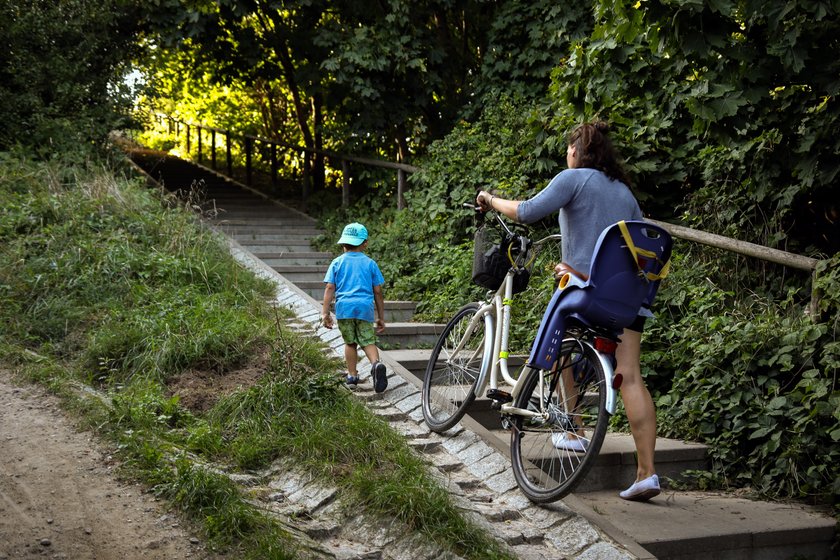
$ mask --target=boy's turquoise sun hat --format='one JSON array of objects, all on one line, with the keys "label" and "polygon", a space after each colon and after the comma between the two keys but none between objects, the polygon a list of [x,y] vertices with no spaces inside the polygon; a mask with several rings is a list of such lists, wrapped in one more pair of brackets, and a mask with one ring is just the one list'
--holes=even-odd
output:
[{"label": "boy's turquoise sun hat", "polygon": [[337,243],[337,244],[358,246],[368,239],[368,233],[366,227],[359,223],[351,223],[344,227],[341,237]]}]

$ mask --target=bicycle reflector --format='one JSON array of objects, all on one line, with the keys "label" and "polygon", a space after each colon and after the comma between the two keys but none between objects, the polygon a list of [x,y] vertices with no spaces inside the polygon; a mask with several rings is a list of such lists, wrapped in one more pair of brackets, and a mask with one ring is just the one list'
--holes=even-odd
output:
[{"label": "bicycle reflector", "polygon": [[617,343],[613,340],[607,338],[601,337],[595,337],[594,342],[594,346],[597,351],[606,354],[614,354],[617,348]]}]

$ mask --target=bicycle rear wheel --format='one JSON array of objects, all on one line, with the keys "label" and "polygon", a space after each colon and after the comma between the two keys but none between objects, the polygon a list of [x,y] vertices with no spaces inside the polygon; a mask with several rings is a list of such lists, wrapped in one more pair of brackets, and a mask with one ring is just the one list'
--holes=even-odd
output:
[{"label": "bicycle rear wheel", "polygon": [[536,417],[512,416],[511,457],[514,476],[521,490],[534,503],[546,503],[558,500],[571,492],[583,479],[596,460],[606,433],[609,417],[606,407],[606,391],[604,370],[594,350],[572,338],[563,341],[556,371],[529,369],[522,390],[516,398],[515,407],[539,413]]},{"label": "bicycle rear wheel", "polygon": [[[482,372],[486,372],[491,362],[493,318],[490,314],[485,315],[479,323],[469,330],[470,323],[480,308],[479,304],[473,303],[462,307],[445,327],[433,350],[426,368],[421,396],[423,416],[430,429],[436,432],[443,432],[455,425],[464,415],[467,409],[476,398],[475,386]],[[463,340],[463,346],[457,350]]]}]

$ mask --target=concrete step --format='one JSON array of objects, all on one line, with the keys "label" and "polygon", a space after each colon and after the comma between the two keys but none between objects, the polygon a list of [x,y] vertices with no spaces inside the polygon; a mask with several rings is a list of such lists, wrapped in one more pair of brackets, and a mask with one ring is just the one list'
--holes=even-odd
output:
[{"label": "concrete step", "polygon": [[294,265],[309,266],[319,265],[328,266],[333,258],[332,253],[324,252],[280,252],[276,253],[255,253],[255,256],[269,266],[290,266]]},{"label": "concrete step", "polygon": [[405,348],[432,347],[435,343],[445,325],[429,323],[405,322],[395,322],[387,324],[385,333],[379,336],[381,347],[385,350]]},{"label": "concrete step", "polygon": [[277,241],[279,242],[266,242],[245,240],[238,243],[252,253],[269,253],[292,252],[314,252],[311,246],[307,241],[301,240],[290,240],[287,242]]},{"label": "concrete step", "polygon": [[317,301],[323,301],[324,289],[323,277],[317,281],[300,281],[294,282],[295,285]]},{"label": "concrete step", "polygon": [[[608,491],[615,493],[629,486],[635,481],[636,472],[635,448],[631,434],[608,432],[596,461],[576,490],[575,494]],[[685,479],[683,473],[688,470],[708,469],[707,447],[702,444],[660,437],[657,438],[655,460],[657,471],[663,487],[667,486],[669,480],[680,481]],[[499,412],[490,409],[490,400],[481,398],[476,400],[468,414],[473,419],[480,418],[483,426],[497,438],[509,457],[510,432],[501,428]]]},{"label": "concrete step", "polygon": [[257,209],[233,209],[225,207],[216,207],[219,211],[219,218],[230,220],[258,220],[273,219],[282,220],[284,224],[291,226],[302,226],[311,225],[310,221],[276,210],[269,205],[265,207]]},{"label": "concrete step", "polygon": [[237,225],[252,226],[281,226],[286,229],[291,228],[302,228],[312,227],[312,224],[307,221],[282,216],[272,212],[264,212],[259,215],[253,214],[233,213],[220,209],[216,215],[208,217],[208,221],[213,224]]},{"label": "concrete step", "polygon": [[253,225],[243,224],[225,223],[216,227],[224,227],[225,231],[232,235],[239,234],[286,233],[291,231],[306,235],[316,236],[324,232],[316,226],[307,226],[309,225],[300,226],[296,225],[291,227],[280,223],[269,225]]},{"label": "concrete step", "polygon": [[[385,315],[386,324],[389,329],[391,323],[410,322],[416,311],[416,302],[411,301],[391,300],[385,299]],[[308,295],[317,301],[323,301],[324,284],[323,281],[323,274],[316,280],[294,280],[293,283]],[[424,339],[421,346],[432,348],[434,341],[430,344]]]},{"label": "concrete step", "polygon": [[[407,348],[403,349],[396,349],[388,352],[392,357],[418,378],[422,380],[431,352],[431,348]],[[518,368],[523,364],[527,356],[512,356],[509,360],[509,368]]]},{"label": "concrete step", "polygon": [[299,242],[304,241],[308,242],[313,237],[312,233],[299,231],[295,228],[289,228],[280,232],[267,233],[251,231],[245,232],[225,232],[239,242],[248,241],[269,243],[291,241]]},{"label": "concrete step", "polygon": [[284,277],[294,283],[303,282],[321,282],[323,287],[323,280],[328,269],[328,265],[280,265],[271,267]]},{"label": "concrete step", "polygon": [[256,217],[252,218],[234,217],[227,217],[221,214],[218,218],[207,220],[214,225],[241,226],[251,228],[271,226],[277,226],[285,228],[290,225],[304,227],[312,225],[306,221],[296,222],[291,222],[282,218],[274,217]]},{"label": "concrete step", "polygon": [[282,225],[268,226],[256,226],[234,225],[224,222],[220,222],[213,225],[217,229],[234,238],[241,236],[246,239],[249,236],[258,236],[255,238],[265,235],[278,235],[281,239],[286,236],[293,236],[311,238],[324,233],[318,228],[307,226],[295,226],[291,227]]},{"label": "concrete step", "polygon": [[384,305],[386,328],[388,324],[407,322],[411,321],[416,311],[416,302],[411,301],[393,300],[385,300]]},{"label": "concrete step", "polygon": [[618,497],[614,490],[575,494],[575,498],[590,508],[590,520],[603,527],[609,527],[631,538],[660,560],[702,560],[711,559],[744,560],[770,560],[803,559],[826,560],[838,557],[832,548],[836,528],[836,520],[814,509],[801,505],[755,501],[729,494],[678,490],[664,492],[646,503],[629,502]]}]

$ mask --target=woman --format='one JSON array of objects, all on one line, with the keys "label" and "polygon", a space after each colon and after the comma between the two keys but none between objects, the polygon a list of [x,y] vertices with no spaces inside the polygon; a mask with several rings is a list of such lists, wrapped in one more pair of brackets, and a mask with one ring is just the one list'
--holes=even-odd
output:
[{"label": "woman", "polygon": [[[608,136],[608,124],[601,122],[579,124],[568,137],[566,157],[568,168],[555,176],[541,192],[525,201],[503,199],[485,191],[478,192],[476,201],[483,212],[491,208],[518,222],[532,223],[559,210],[559,224],[562,235],[562,253],[564,262],[554,267],[558,276],[569,269],[588,273],[591,259],[598,237],[606,227],[622,220],[642,220],[642,213],[630,189],[630,183]],[[654,404],[641,376],[640,365],[640,347],[641,335],[646,317],[640,315],[632,325],[624,330],[616,352],[617,372],[624,376],[621,393],[637,451],[637,481],[619,494],[624,499],[640,501],[648,500],[661,492],[654,465],[656,422]],[[568,442],[554,442],[558,446],[569,446]]]}]

